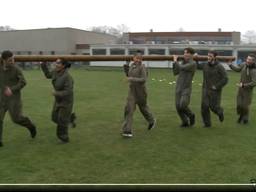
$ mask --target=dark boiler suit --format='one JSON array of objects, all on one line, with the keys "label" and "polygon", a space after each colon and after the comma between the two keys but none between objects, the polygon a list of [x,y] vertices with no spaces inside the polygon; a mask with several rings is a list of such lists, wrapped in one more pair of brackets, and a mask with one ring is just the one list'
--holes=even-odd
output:
[{"label": "dark boiler suit", "polygon": [[[222,88],[227,84],[228,80],[227,74],[225,69],[222,64],[221,64],[216,61],[212,62],[214,63],[208,63],[208,62],[203,64],[203,84],[202,88],[201,109],[201,113],[203,121],[206,127],[207,126],[211,126],[211,123],[210,110],[216,114],[220,117],[223,116],[223,108],[220,106],[221,102],[221,98]],[[216,89],[212,89],[214,85]]]},{"label": "dark boiler suit", "polygon": [[131,133],[132,131],[132,126],[133,114],[136,108],[136,104],[137,104],[140,110],[140,111],[144,117],[148,122],[149,123],[153,123],[154,119],[152,113],[151,113],[147,104],[147,96],[146,85],[145,85],[147,77],[147,72],[145,67],[144,64],[138,64],[132,63],[128,72],[128,68],[126,68],[126,74],[132,79],[129,83],[129,89],[126,106],[125,105],[124,120],[123,126],[122,128],[124,133]]},{"label": "dark boiler suit", "polygon": [[[2,62],[0,65],[0,85],[1,89],[0,100],[0,141],[2,141],[3,123],[4,117],[6,112],[9,111],[10,116],[13,122],[20,125],[25,127],[29,130],[31,131],[31,130],[35,129],[35,126],[28,117],[24,116],[23,117],[22,110],[21,91],[24,86],[26,85],[26,81],[21,70],[18,66],[14,65],[10,66],[5,69],[4,68]],[[10,88],[13,94],[10,96],[6,96],[4,95],[4,91],[6,87]]]},{"label": "dark boiler suit", "polygon": [[58,72],[54,70],[53,71],[49,71],[49,70],[46,63],[45,63],[41,65],[41,67],[45,75],[48,79],[52,79],[52,84],[54,88],[55,92],[55,100],[52,111],[52,121],[56,123],[57,125],[57,136],[60,138],[64,138],[64,139],[68,138],[68,126],[70,122],[71,115],[73,107],[73,79],[68,72],[67,68],[62,72]]},{"label": "dark boiler suit", "polygon": [[249,115],[249,107],[251,103],[253,95],[253,89],[256,84],[256,69],[255,64],[252,66],[248,66],[244,63],[242,63],[242,64],[238,66],[239,65],[236,66],[233,64],[230,65],[230,68],[235,71],[237,72],[241,72],[240,82],[243,83],[243,87],[239,87],[238,89],[237,98],[237,114],[241,116],[240,117],[239,119],[244,121],[248,121]]},{"label": "dark boiler suit", "polygon": [[176,84],[176,92],[175,99],[176,109],[181,120],[183,125],[188,123],[188,119],[191,119],[194,115],[190,109],[189,108],[190,98],[192,90],[192,82],[196,69],[196,64],[191,58],[188,62],[182,61],[182,63],[174,62],[173,65],[173,71],[174,75],[178,75],[177,81]]}]

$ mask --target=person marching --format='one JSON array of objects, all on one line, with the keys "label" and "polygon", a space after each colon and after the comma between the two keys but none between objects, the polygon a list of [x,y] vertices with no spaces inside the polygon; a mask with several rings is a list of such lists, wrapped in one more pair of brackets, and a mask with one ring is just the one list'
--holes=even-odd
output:
[{"label": "person marching", "polygon": [[235,65],[230,62],[228,63],[230,68],[235,71],[237,72],[241,72],[240,82],[237,84],[238,88],[237,99],[237,113],[239,116],[237,123],[241,123],[246,124],[248,123],[249,115],[249,107],[251,103],[253,95],[253,89],[256,85],[256,55],[252,54],[249,54],[246,59],[246,62],[243,63],[238,66]]},{"label": "person marching", "polygon": [[0,73],[0,92],[1,90],[0,99],[0,146],[3,146],[2,138],[3,126],[3,122],[5,114],[8,111],[13,122],[22,126],[26,127],[29,131],[32,138],[35,138],[36,134],[37,134],[36,127],[28,117],[22,115],[22,107],[21,92],[22,88],[26,85],[26,81],[21,70],[15,63],[14,56],[12,52],[8,50],[2,52],[1,56]]},{"label": "person marching", "polygon": [[208,54],[208,62],[203,64],[202,63],[203,69],[203,83],[202,90],[201,109],[201,113],[204,124],[204,127],[211,127],[211,121],[210,110],[216,114],[218,115],[220,121],[223,122],[224,118],[223,108],[220,106],[222,89],[227,83],[228,79],[226,71],[222,64],[219,63],[216,58],[217,54],[217,52],[213,51],[209,51]]},{"label": "person marching", "polygon": [[73,84],[74,84],[72,76],[69,74],[68,70],[71,66],[72,65],[68,62],[61,59],[57,59],[55,64],[55,69],[51,71],[49,71],[47,64],[48,63],[41,63],[41,67],[46,78],[51,79],[52,79],[52,83],[54,88],[54,90],[52,93],[55,98],[55,100],[52,111],[52,121],[56,123],[57,124],[57,128],[56,132],[57,136],[61,141],[65,143],[69,142],[68,129],[69,123],[72,123],[74,127],[75,125],[75,115],[76,114],[72,113],[73,107]]},{"label": "person marching", "polygon": [[124,120],[122,130],[122,135],[125,137],[132,137],[132,128],[133,114],[136,108],[136,104],[137,104],[142,114],[147,121],[148,123],[148,130],[150,130],[155,127],[156,123],[156,120],[151,113],[147,104],[147,95],[146,86],[147,72],[144,64],[142,64],[142,55],[141,51],[137,51],[134,55],[133,58],[133,62],[130,67],[129,64],[125,64],[124,67],[124,71],[126,75],[126,79],[129,83],[129,90],[128,94],[127,101],[124,112]]},{"label": "person marching", "polygon": [[193,56],[195,52],[193,48],[189,47],[184,49],[184,59],[180,64],[178,61],[178,57],[177,55],[173,55],[173,71],[174,75],[178,75],[176,87],[175,101],[176,105],[176,109],[180,118],[182,122],[183,123],[179,126],[182,127],[186,127],[193,126],[195,123],[195,115],[189,108],[190,98],[192,90],[192,82],[196,69],[196,63],[197,62],[193,61]]}]

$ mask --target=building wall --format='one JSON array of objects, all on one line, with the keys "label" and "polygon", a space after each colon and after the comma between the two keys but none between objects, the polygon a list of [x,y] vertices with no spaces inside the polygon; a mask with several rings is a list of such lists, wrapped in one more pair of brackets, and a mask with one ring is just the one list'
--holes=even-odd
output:
[{"label": "building wall", "polygon": [[240,32],[142,32],[140,33],[125,33],[123,37],[123,42],[131,42],[134,44],[145,44],[149,43],[156,44],[161,44],[180,43],[188,43],[193,42],[193,43],[197,42],[198,44],[202,43],[213,44],[239,44],[240,42]]},{"label": "building wall", "polygon": [[56,54],[69,54],[73,53],[75,54],[80,52],[76,48],[76,44],[89,44],[93,43],[95,44],[102,43],[100,44],[109,43],[115,43],[116,37],[110,35],[91,32],[86,31],[72,28],[50,28],[48,29],[39,29],[25,30],[3,31],[0,32],[0,53],[4,50],[11,50],[17,53],[18,52],[21,54],[28,54],[29,51],[32,54],[39,54],[40,51],[42,55],[43,54],[52,54],[53,52]]},{"label": "building wall", "polygon": [[112,35],[99,33],[95,32],[85,31],[76,29],[72,29],[72,30],[74,34],[76,44],[110,44],[115,44],[117,40],[117,38],[116,37]]}]

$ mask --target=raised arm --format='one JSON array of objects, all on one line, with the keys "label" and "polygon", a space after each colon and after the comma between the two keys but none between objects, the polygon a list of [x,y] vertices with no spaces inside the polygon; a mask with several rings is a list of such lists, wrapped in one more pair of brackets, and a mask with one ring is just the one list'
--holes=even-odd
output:
[{"label": "raised arm", "polygon": [[41,64],[40,62],[41,68],[46,78],[51,79],[52,77],[52,72],[49,71],[48,67],[46,62],[42,62]]},{"label": "raised arm", "polygon": [[239,65],[235,65],[230,62],[228,62],[229,67],[234,71],[239,72],[241,71],[245,64],[246,63],[243,63]]}]

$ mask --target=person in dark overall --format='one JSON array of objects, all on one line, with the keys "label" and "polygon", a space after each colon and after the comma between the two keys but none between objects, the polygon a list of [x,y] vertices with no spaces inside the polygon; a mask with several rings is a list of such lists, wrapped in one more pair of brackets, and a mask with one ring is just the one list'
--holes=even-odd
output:
[{"label": "person in dark overall", "polygon": [[180,126],[181,127],[186,127],[193,126],[195,123],[195,115],[189,108],[190,99],[192,90],[192,82],[196,69],[196,63],[193,59],[193,56],[195,52],[193,48],[189,47],[184,49],[184,59],[181,63],[177,61],[179,60],[177,55],[173,55],[173,71],[174,75],[178,75],[177,79],[176,88],[175,101],[176,105],[176,109],[180,118],[182,122]]},{"label": "person in dark overall", "polygon": [[202,88],[201,109],[201,113],[204,125],[204,127],[211,127],[211,117],[210,110],[216,114],[218,115],[220,121],[223,122],[224,118],[224,114],[223,109],[220,105],[221,103],[221,98],[222,88],[227,84],[228,80],[227,73],[225,69],[222,64],[219,63],[216,58],[217,54],[218,53],[212,50],[208,52],[208,62],[206,63],[202,63],[203,69],[203,84]]},{"label": "person in dark overall", "polygon": [[3,126],[3,122],[6,112],[8,111],[13,122],[27,128],[29,131],[32,138],[36,138],[35,137],[37,133],[36,127],[28,117],[22,115],[22,107],[21,92],[22,88],[26,85],[26,81],[21,70],[15,63],[14,56],[12,52],[8,50],[2,52],[1,56],[0,71],[0,92],[1,90],[0,99],[0,146],[3,146],[2,138]]},{"label": "person in dark overall", "polygon": [[41,63],[41,67],[47,79],[52,79],[52,82],[54,89],[53,93],[52,93],[55,98],[55,100],[52,111],[52,121],[57,124],[57,129],[56,133],[58,138],[63,142],[65,143],[69,142],[68,127],[70,123],[72,123],[74,128],[75,124],[75,121],[74,123],[76,117],[74,113],[72,113],[73,107],[73,84],[74,84],[72,76],[70,75],[68,70],[71,66],[71,63],[68,62],[61,59],[57,59],[55,64],[55,69],[51,71],[49,71],[47,64],[48,63]]},{"label": "person in dark overall", "polygon": [[249,113],[249,107],[252,101],[253,93],[253,89],[256,85],[256,55],[252,54],[249,54],[246,59],[246,62],[243,63],[239,65],[235,65],[230,62],[228,63],[231,69],[237,72],[241,72],[240,82],[237,84],[238,88],[237,99],[237,113],[239,117],[237,121],[239,123],[247,124],[248,123]]},{"label": "person in dark overall", "polygon": [[130,66],[127,64],[124,65],[124,71],[126,75],[126,79],[129,83],[129,90],[128,94],[127,101],[124,112],[124,120],[122,130],[122,135],[125,137],[132,137],[132,128],[133,114],[136,108],[137,104],[140,110],[140,111],[148,123],[148,130],[150,130],[155,127],[156,123],[156,119],[153,116],[149,109],[147,102],[147,93],[146,86],[147,72],[144,64],[142,64],[142,55],[140,51],[138,51],[134,54],[133,59],[133,61]]}]

